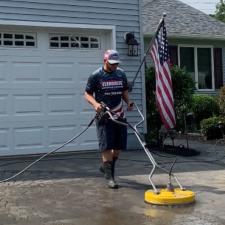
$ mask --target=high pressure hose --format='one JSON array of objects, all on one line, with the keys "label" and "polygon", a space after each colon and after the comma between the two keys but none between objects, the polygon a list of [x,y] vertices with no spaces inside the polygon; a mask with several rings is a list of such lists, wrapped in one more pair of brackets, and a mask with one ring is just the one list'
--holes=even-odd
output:
[{"label": "high pressure hose", "polygon": [[11,180],[15,178],[26,171],[35,164],[37,163],[44,158],[54,153],[62,148],[72,142],[79,137],[88,130],[88,129],[93,123],[97,115],[97,113],[95,116],[90,122],[84,130],[67,141],[60,146],[43,155],[36,160],[31,163],[23,169],[17,173],[10,177],[2,180],[0,180],[0,183],[6,182]]}]

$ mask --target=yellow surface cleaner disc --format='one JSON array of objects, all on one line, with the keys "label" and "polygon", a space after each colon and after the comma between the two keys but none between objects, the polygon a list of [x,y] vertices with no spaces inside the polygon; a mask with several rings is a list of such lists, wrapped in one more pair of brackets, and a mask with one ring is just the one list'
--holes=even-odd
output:
[{"label": "yellow surface cleaner disc", "polygon": [[195,200],[195,193],[189,190],[183,190],[179,188],[176,188],[172,191],[171,191],[167,189],[161,189],[159,193],[158,194],[151,190],[147,190],[145,193],[145,202],[148,203],[158,205],[174,205],[189,204],[194,202]]}]

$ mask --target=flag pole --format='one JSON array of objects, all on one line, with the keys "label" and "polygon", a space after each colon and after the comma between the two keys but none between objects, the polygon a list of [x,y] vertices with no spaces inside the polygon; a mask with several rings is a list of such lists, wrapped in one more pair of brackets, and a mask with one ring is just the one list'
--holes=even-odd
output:
[{"label": "flag pole", "polygon": [[131,92],[134,85],[134,83],[142,67],[142,66],[146,60],[147,55],[152,46],[158,31],[160,28],[161,23],[163,22],[166,16],[166,13],[163,13],[163,14],[162,18],[161,18],[156,30],[152,38],[146,51],[144,55],[144,57],[141,62],[134,78],[132,81],[131,83],[130,81],[129,87],[129,91]]}]

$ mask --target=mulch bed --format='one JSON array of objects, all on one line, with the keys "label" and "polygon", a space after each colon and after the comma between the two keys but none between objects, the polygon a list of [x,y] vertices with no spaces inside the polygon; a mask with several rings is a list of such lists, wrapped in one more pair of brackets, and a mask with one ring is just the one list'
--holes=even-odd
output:
[{"label": "mulch bed", "polygon": [[185,147],[184,145],[173,146],[171,145],[164,145],[163,147],[157,146],[147,145],[147,146],[149,149],[150,150],[159,152],[164,153],[175,155],[185,156],[189,157],[187,156],[195,156],[200,154],[200,151],[198,151],[194,149]]}]

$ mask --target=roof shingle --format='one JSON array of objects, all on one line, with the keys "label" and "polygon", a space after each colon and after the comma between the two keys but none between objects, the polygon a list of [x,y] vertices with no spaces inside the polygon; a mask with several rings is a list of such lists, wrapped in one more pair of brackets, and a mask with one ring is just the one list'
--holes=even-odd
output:
[{"label": "roof shingle", "polygon": [[216,39],[225,40],[225,23],[221,22],[210,16],[182,2],[177,0],[143,0],[143,8],[142,12],[143,20],[143,29],[144,35],[152,36],[154,34],[160,19],[165,11],[166,15],[166,25],[169,38],[170,37],[182,37],[193,38]]}]

